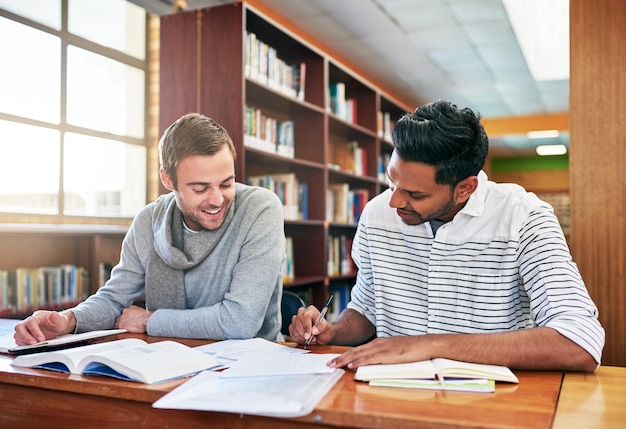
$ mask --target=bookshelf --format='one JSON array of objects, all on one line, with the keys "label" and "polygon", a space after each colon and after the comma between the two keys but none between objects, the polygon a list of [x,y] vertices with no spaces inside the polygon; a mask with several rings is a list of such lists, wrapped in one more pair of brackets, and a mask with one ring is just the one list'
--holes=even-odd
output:
[{"label": "bookshelf", "polygon": [[[285,281],[284,287],[306,296],[306,302],[319,306],[323,304],[334,281],[351,281],[355,273],[328,274],[329,246],[337,236],[352,240],[361,205],[385,188],[384,176],[380,174],[384,159],[391,151],[391,139],[383,130],[384,118],[390,125],[408,109],[351,70],[245,2],[237,3],[168,15],[161,17],[160,54],[160,132],[185,113],[198,112],[214,118],[228,130],[237,148],[236,173],[238,181],[259,183],[265,176],[277,192],[296,187],[297,210],[286,209],[285,234],[292,242],[293,276]],[[275,182],[291,176],[293,182],[283,188]],[[341,188],[344,200],[337,200],[330,192]],[[348,211],[349,217],[334,217],[336,210]]]},{"label": "bookshelf", "polygon": [[[40,308],[59,309],[72,306],[101,287],[100,276],[101,264],[116,264],[119,260],[122,241],[128,228],[120,226],[24,224],[0,224],[0,271],[5,272],[20,270],[36,271],[44,268],[48,271],[53,268],[72,266],[85,274],[82,278],[86,280],[83,286],[83,294],[79,292],[75,299],[64,298],[60,300],[30,303],[20,307],[5,308],[4,299],[0,311],[3,317],[23,317]],[[3,295],[7,294],[3,289]]]}]

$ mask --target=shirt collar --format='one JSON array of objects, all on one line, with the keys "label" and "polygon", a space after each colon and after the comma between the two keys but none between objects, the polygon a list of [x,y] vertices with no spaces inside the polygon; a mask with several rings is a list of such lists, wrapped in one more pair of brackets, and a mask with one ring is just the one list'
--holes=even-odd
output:
[{"label": "shirt collar", "polygon": [[473,216],[479,216],[483,214],[485,206],[485,202],[487,191],[487,186],[488,178],[485,172],[481,170],[477,176],[478,180],[478,185],[476,189],[472,194],[468,200],[466,205],[457,214],[455,218],[462,213],[466,215]]}]

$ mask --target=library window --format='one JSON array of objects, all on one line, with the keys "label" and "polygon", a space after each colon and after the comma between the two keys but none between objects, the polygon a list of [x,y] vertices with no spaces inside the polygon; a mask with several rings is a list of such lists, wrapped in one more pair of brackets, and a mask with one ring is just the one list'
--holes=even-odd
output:
[{"label": "library window", "polygon": [[4,65],[0,68],[0,157],[3,166],[0,170],[0,214],[53,216],[62,218],[79,217],[130,218],[146,203],[146,164],[147,160],[146,121],[146,10],[124,0],[0,0],[0,56]]}]

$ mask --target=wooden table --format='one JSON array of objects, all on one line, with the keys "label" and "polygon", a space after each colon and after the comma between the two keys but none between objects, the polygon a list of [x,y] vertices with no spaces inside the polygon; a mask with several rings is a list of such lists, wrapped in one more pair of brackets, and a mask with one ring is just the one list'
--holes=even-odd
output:
[{"label": "wooden table", "polygon": [[[150,404],[185,381],[180,380],[157,385],[147,385],[99,377],[70,375],[46,370],[12,367],[10,356],[0,354],[0,427],[90,428],[207,427],[230,427],[281,428],[297,427],[420,428],[448,428],[469,427],[494,428],[549,428],[553,420],[562,380],[562,372],[515,372],[521,382],[517,385],[498,383],[495,393],[450,392],[370,387],[364,383],[354,381],[353,372],[348,371],[311,414],[299,418],[289,419],[211,412],[153,409]],[[312,350],[327,353],[342,352],[346,347],[316,346]],[[207,343],[199,340],[178,340],[191,346]],[[146,341],[156,341],[164,339],[139,335]],[[123,334],[110,339],[122,338],[130,334]]]},{"label": "wooden table", "polygon": [[610,367],[599,367],[594,373],[567,373],[563,383],[553,427],[557,429],[563,429],[622,428],[626,427],[626,367]]}]

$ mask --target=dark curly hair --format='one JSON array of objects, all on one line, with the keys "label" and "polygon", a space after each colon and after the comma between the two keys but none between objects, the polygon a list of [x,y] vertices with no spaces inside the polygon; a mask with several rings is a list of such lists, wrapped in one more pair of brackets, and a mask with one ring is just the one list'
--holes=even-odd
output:
[{"label": "dark curly hair", "polygon": [[436,167],[435,181],[439,184],[446,184],[453,187],[465,178],[477,175],[484,166],[488,152],[488,138],[480,121],[480,115],[467,108],[460,109],[454,104],[445,100],[439,100],[419,107],[399,119],[395,125],[392,136],[395,153],[404,161],[424,163]]}]

